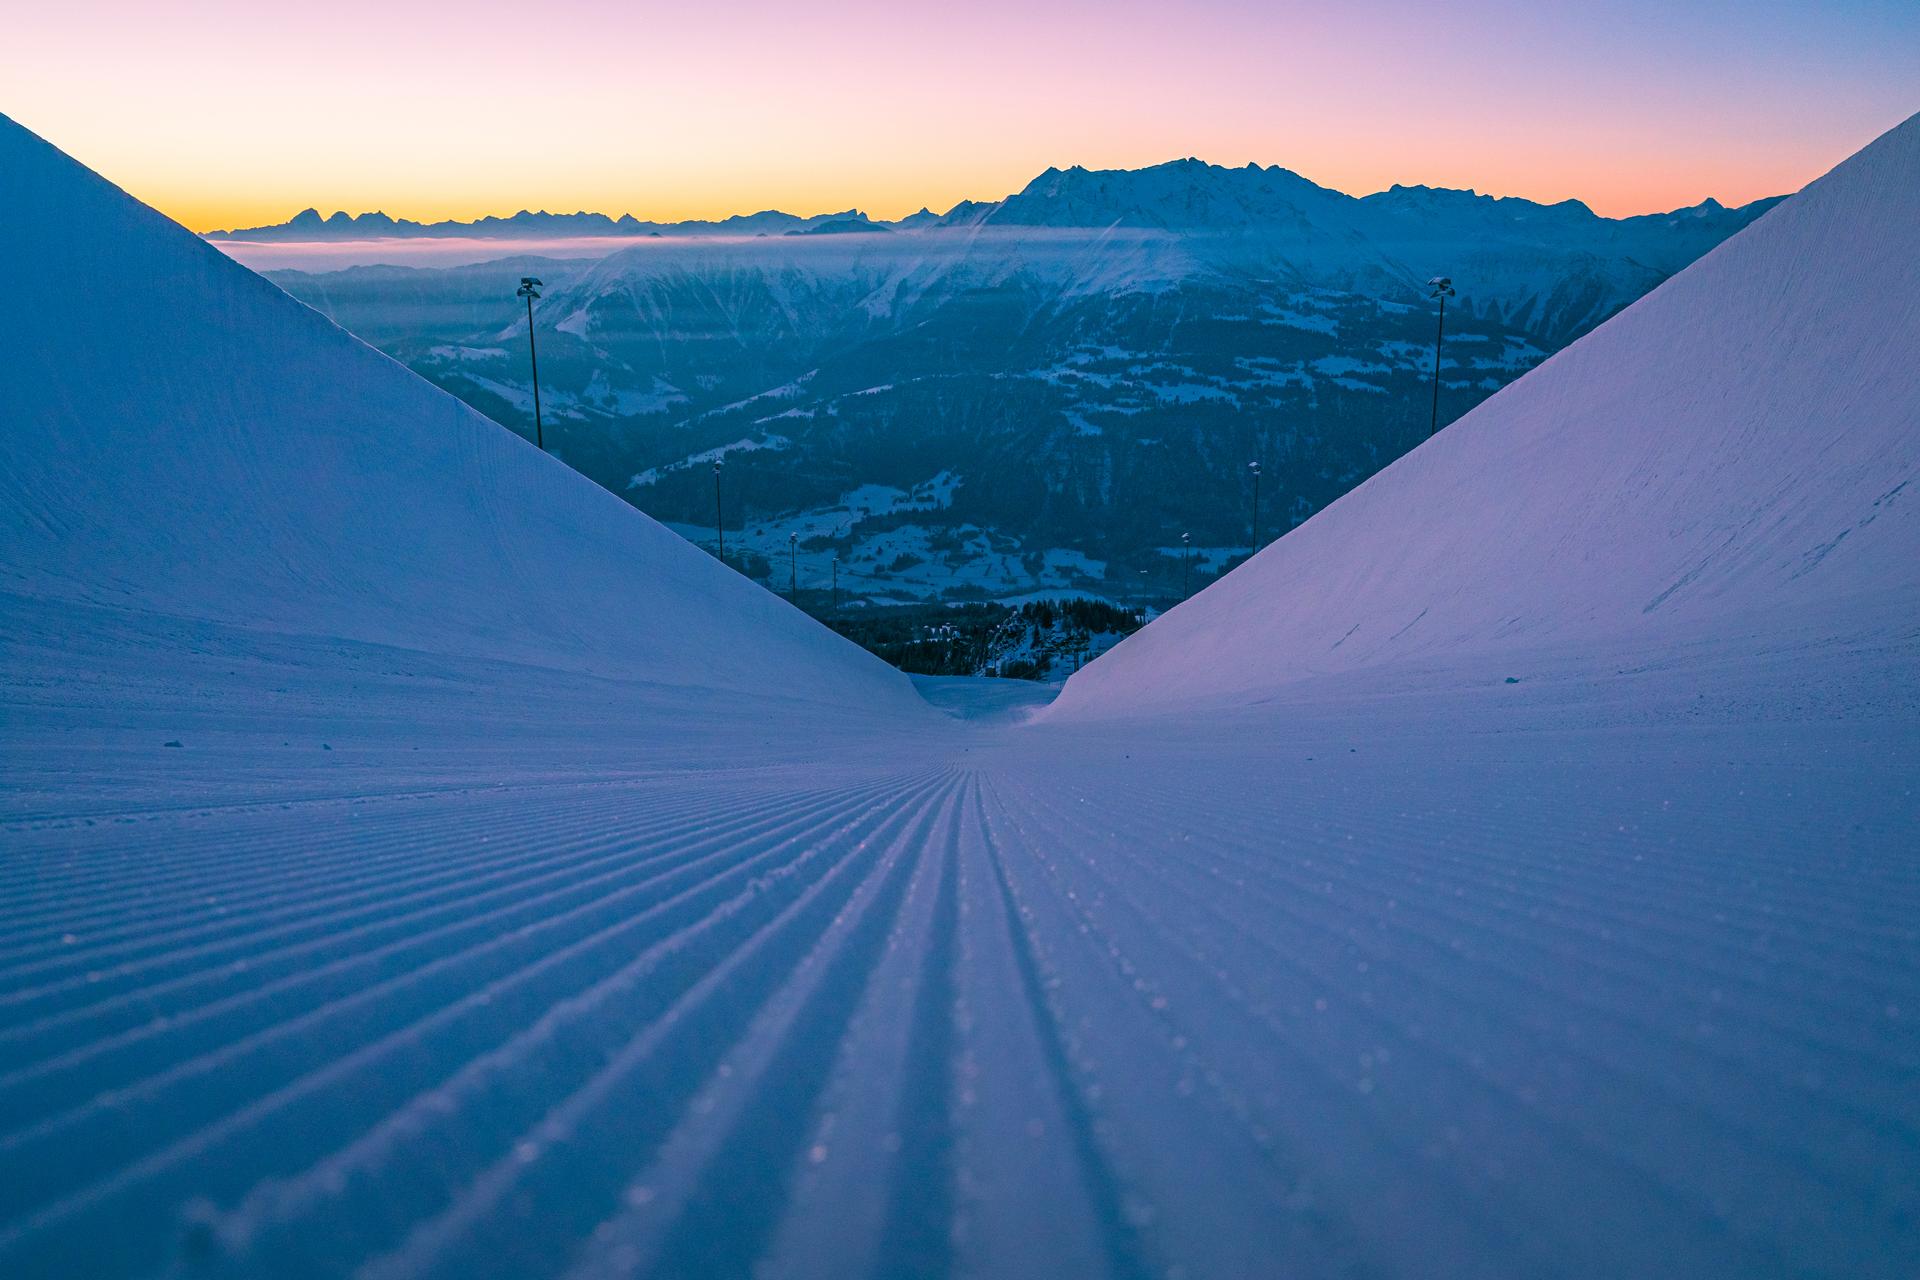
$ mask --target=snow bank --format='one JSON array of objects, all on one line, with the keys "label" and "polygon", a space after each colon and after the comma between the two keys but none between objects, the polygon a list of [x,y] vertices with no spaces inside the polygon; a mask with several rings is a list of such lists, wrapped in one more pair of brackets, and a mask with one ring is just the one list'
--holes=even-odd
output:
[{"label": "snow bank", "polygon": [[906,706],[916,703],[905,679],[594,485],[346,333],[14,124],[0,116],[0,247],[37,285],[3,323],[8,440],[0,469],[0,531],[10,618],[103,606],[306,636],[323,636],[671,684]]},{"label": "snow bank", "polygon": [[1614,653],[1689,639],[1764,649],[1770,637],[1860,634],[1910,626],[1920,600],[1920,377],[1920,115],[1890,132],[1586,338],[1569,347],[1190,602],[1165,615],[1072,680],[1051,715],[1106,715],[1201,702],[1249,702],[1306,676],[1387,664],[1447,665],[1514,650]]}]

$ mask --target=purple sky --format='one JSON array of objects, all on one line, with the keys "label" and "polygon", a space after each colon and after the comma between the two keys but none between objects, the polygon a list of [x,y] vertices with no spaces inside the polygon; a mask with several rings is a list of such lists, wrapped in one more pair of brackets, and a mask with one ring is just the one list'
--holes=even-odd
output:
[{"label": "purple sky", "polygon": [[1049,164],[1130,167],[1192,154],[1224,164],[1280,163],[1326,185],[1361,194],[1403,180],[1554,199],[1576,196],[1612,215],[1670,208],[1713,195],[1730,203],[1797,188],[1920,106],[1920,4],[1726,2],[1580,4],[1277,2],[904,4],[855,2],[678,4],[351,0],[291,7],[217,0],[184,7],[71,0],[16,11],[0,50],[9,114],[197,230],[282,220],[307,205],[430,219],[548,207],[681,219],[778,207],[805,214],[855,205],[879,217],[1007,194]]}]

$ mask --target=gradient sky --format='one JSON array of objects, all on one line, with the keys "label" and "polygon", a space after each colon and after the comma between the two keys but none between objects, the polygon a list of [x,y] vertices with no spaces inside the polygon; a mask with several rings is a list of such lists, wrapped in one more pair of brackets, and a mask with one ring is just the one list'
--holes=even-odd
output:
[{"label": "gradient sky", "polygon": [[679,220],[775,207],[806,214],[855,206],[882,217],[1009,193],[1048,165],[1139,166],[1191,154],[1223,164],[1277,163],[1354,194],[1418,181],[1549,200],[1575,196],[1612,215],[1684,206],[1712,194],[1730,204],[1797,188],[1920,107],[1920,4],[1910,0],[1683,0],[1576,3],[1191,0],[1187,3],[857,0],[658,4],[620,0],[323,0],[322,4],[63,2],[14,6],[0,20],[0,110],[197,230],[278,222],[309,205],[433,220],[545,207]]}]

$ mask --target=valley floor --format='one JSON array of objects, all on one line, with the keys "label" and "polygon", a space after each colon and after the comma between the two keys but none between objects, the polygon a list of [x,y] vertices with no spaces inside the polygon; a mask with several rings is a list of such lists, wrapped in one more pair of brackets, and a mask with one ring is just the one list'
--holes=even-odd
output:
[{"label": "valley floor", "polygon": [[[445,661],[367,646],[204,630],[167,637],[177,660],[137,669],[110,661],[142,644],[94,624],[65,637],[10,636],[0,816],[0,1272],[13,1277],[175,1275],[548,1276],[1897,1276],[1920,1254],[1920,819],[1911,643],[1832,667],[1803,652],[1759,680],[1699,660],[1658,670],[1486,669],[1307,683],[1283,703],[1123,732],[1035,715],[1047,692],[1008,683],[925,682],[940,711],[818,723],[816,708],[707,700],[625,681]],[[98,683],[61,687],[94,643]]]}]

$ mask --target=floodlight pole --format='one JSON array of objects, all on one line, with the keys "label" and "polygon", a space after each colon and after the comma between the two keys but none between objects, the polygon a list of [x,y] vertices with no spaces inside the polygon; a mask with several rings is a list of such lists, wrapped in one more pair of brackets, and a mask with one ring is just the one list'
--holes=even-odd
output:
[{"label": "floodlight pole", "polygon": [[790,531],[789,537],[790,549],[790,602],[797,602],[797,532]]},{"label": "floodlight pole", "polygon": [[718,557],[723,564],[725,563],[724,543],[724,526],[721,493],[721,478],[723,467],[723,460],[717,459],[712,463],[716,508],[716,533],[718,549]]},{"label": "floodlight pole", "polygon": [[544,442],[537,367],[537,351],[535,343],[533,301],[540,296],[538,290],[542,283],[538,278],[524,277],[516,295],[526,299],[529,333],[530,360],[531,364],[537,447],[544,451]]},{"label": "floodlight pole", "polygon": [[1191,540],[1191,534],[1183,532],[1181,538],[1183,553],[1183,574],[1181,595],[1182,601],[1190,596]]},{"label": "floodlight pole", "polygon": [[832,557],[832,584],[831,607],[833,611],[837,612],[838,604],[838,588],[837,584],[838,574],[839,557],[837,553]]},{"label": "floodlight pole", "polygon": [[1429,439],[1437,433],[1437,409],[1441,370],[1441,349],[1444,331],[1444,317],[1447,298],[1456,295],[1449,277],[1435,277],[1429,281],[1430,297],[1439,301],[1436,337]]},{"label": "floodlight pole", "polygon": [[1256,461],[1249,464],[1249,471],[1252,477],[1253,488],[1252,503],[1252,554],[1257,555],[1260,548],[1260,532],[1259,509],[1261,465]]}]

